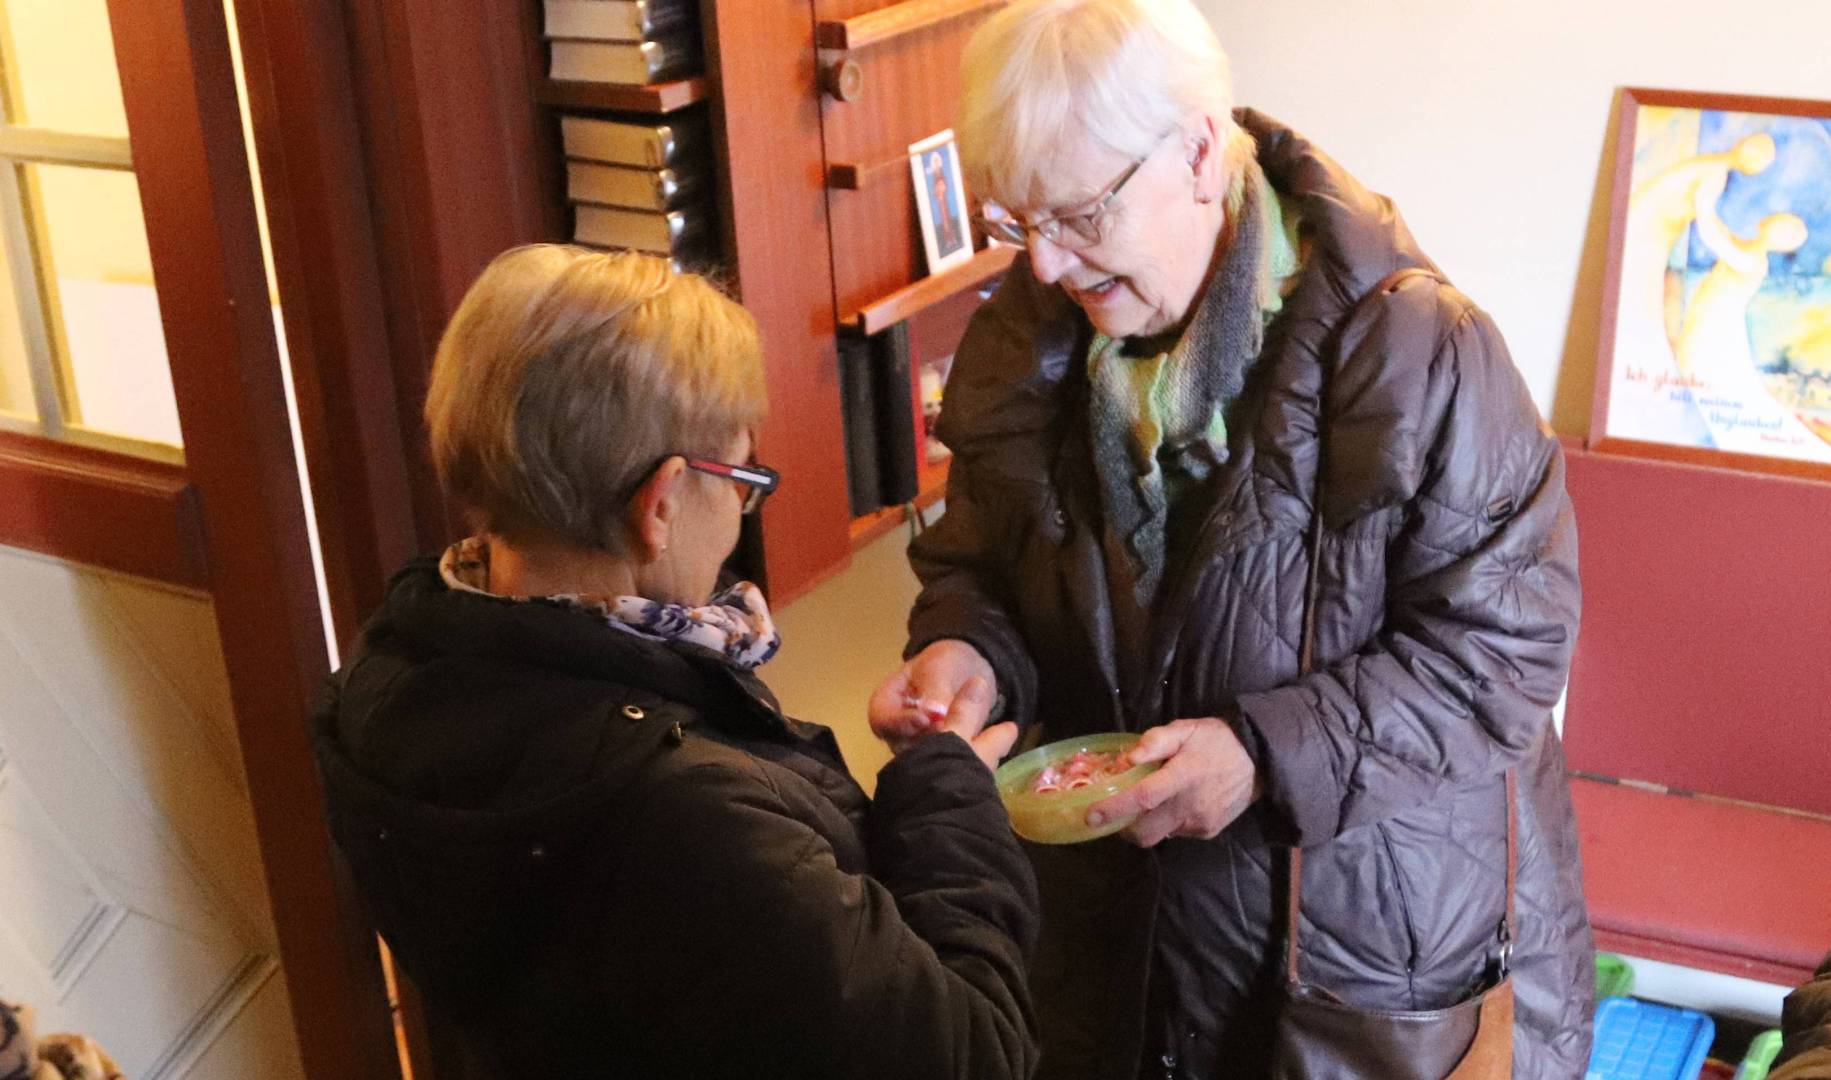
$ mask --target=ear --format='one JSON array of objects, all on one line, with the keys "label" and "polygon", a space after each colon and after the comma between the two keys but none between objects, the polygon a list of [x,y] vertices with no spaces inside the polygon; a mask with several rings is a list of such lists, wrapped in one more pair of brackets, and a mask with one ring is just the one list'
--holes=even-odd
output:
[{"label": "ear", "polygon": [[627,510],[627,519],[633,543],[632,555],[639,564],[656,561],[668,547],[673,525],[677,523],[683,491],[682,479],[686,470],[684,459],[674,455],[661,464],[637,490],[630,500]]},{"label": "ear", "polygon": [[1224,195],[1227,183],[1224,148],[1221,144],[1213,118],[1204,114],[1198,117],[1183,132],[1185,160],[1192,174],[1195,198],[1204,203],[1217,201]]}]

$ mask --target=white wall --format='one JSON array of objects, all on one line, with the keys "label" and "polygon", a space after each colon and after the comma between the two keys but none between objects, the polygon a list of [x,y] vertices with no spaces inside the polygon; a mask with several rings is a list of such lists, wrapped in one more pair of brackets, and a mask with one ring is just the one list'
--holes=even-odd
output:
[{"label": "white wall", "polygon": [[1594,372],[1616,88],[1622,85],[1831,99],[1831,1],[1759,0],[1736,6],[1688,0],[1282,0],[1199,0],[1234,59],[1239,99],[1293,125],[1375,189],[1394,197],[1420,242],[1451,278],[1496,317],[1541,408],[1564,434],[1586,433]]}]

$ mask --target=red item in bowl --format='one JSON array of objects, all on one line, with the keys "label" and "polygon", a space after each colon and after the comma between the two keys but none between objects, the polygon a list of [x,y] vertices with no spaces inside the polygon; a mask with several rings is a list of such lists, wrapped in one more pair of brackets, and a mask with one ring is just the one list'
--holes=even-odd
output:
[{"label": "red item in bowl", "polygon": [[1071,791],[1089,786],[1097,781],[1126,772],[1131,766],[1120,753],[1083,751],[1058,765],[1045,767],[1037,775],[1031,785],[1031,793],[1046,794],[1062,791]]}]

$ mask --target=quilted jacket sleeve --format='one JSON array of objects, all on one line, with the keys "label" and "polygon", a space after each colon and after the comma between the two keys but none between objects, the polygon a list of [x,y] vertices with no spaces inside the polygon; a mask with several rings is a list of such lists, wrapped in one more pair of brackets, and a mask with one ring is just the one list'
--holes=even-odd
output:
[{"label": "quilted jacket sleeve", "polygon": [[945,515],[911,545],[908,558],[923,587],[909,617],[909,656],[937,640],[952,638],[970,642],[992,664],[1005,708],[1002,717],[1025,725],[1033,718],[1037,671],[1006,593],[1011,586],[1009,567],[1013,491],[1044,485],[1054,453],[1049,428],[1057,412],[1057,389],[1076,343],[1077,325],[1059,291],[1042,288],[1027,270],[1027,256],[1021,256],[998,293],[975,314],[957,352],[937,435],[955,452],[947,486]]},{"label": "quilted jacket sleeve", "polygon": [[[1332,469],[1369,469],[1373,460],[1399,480],[1387,494],[1402,509],[1401,524],[1387,545],[1384,626],[1359,650],[1284,686],[1237,699],[1244,738],[1259,765],[1271,807],[1300,844],[1315,843],[1430,800],[1443,785],[1499,773],[1523,757],[1543,735],[1566,678],[1579,615],[1576,534],[1559,443],[1546,431],[1490,317],[1446,288],[1409,288],[1357,345],[1330,393],[1352,397],[1350,406],[1381,421],[1358,428],[1352,423],[1327,451]],[[1426,324],[1425,358],[1402,362],[1403,333]],[[1331,532],[1324,544],[1325,560],[1341,545],[1368,541]],[[1346,516],[1324,493],[1324,521]]]},{"label": "quilted jacket sleeve", "polygon": [[1033,717],[1037,677],[1036,666],[1005,603],[992,584],[1002,571],[995,557],[998,533],[991,508],[974,479],[979,466],[976,454],[957,455],[948,479],[945,514],[909,546],[909,561],[922,586],[909,618],[910,637],[905,654],[911,656],[939,639],[959,639],[971,644],[991,663],[1003,709],[999,717],[1027,725]]},{"label": "quilted jacket sleeve", "polygon": [[844,872],[832,848],[761,771],[725,762],[705,762],[663,787],[646,807],[641,832],[654,842],[634,858],[654,880],[668,882],[639,919],[668,944],[664,970],[650,980],[657,987],[690,987],[690,1012],[754,1037],[756,1076],[992,1080],[1027,1077],[1036,1062],[1035,1030],[1024,982],[1024,956],[1034,941],[1038,916],[1034,876],[1010,830],[988,773],[956,735],[924,738],[883,769],[866,836],[871,875]]}]

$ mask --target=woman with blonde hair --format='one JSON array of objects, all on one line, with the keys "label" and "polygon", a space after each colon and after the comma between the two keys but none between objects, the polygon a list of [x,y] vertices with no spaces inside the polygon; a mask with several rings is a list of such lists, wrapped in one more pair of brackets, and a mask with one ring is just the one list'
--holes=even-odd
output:
[{"label": "woman with blonde hair", "polygon": [[[958,144],[988,233],[1028,249],[957,350],[939,434],[954,452],[944,517],[910,549],[923,588],[911,615],[907,663],[872,698],[872,727],[893,741],[926,729],[969,686],[988,681],[1029,742],[1114,730],[1143,733],[1132,760],[1163,762],[1153,777],[1089,810],[1090,821],[1139,815],[1122,838],[1031,851],[1043,897],[1043,931],[1033,970],[1046,1077],[1317,1077],[1578,1077],[1587,1063],[1593,968],[1563,756],[1550,716],[1565,681],[1578,619],[1575,531],[1559,453],[1489,317],[1449,284],[1415,243],[1394,208],[1291,129],[1233,103],[1227,60],[1205,18],[1186,0],[1017,0],[986,20],[966,49]],[[1318,1012],[1386,1026],[1385,1039],[1319,1037]]]},{"label": "woman with blonde hair", "polygon": [[445,489],[471,512],[478,534],[401,570],[317,716],[316,742],[332,827],[378,929],[424,996],[441,1045],[454,1045],[477,1074],[504,1077],[1024,1077],[1035,1060],[1021,958],[1034,933],[1034,879],[1010,835],[987,769],[1015,738],[1010,724],[984,728],[991,695],[979,684],[964,689],[938,737],[915,740],[880,773],[875,803],[849,777],[830,731],[784,717],[754,671],[774,654],[778,639],[759,590],[745,583],[716,591],[742,520],[778,480],[750,456],[765,400],[758,334],[749,315],[702,280],[652,257],[537,245],[501,255],[470,289],[439,345],[426,406],[434,462]]}]

